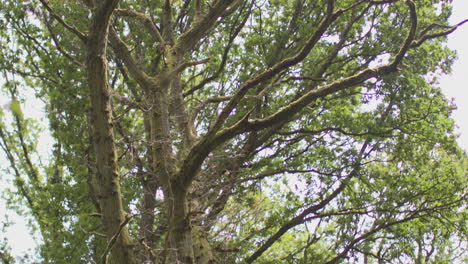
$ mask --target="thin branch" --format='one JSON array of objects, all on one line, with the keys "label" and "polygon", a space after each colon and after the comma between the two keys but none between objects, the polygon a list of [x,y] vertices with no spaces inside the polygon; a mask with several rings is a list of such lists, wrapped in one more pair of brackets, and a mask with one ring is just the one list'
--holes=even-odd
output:
[{"label": "thin branch", "polygon": [[133,217],[134,216],[129,216],[127,215],[124,221],[120,224],[119,228],[109,242],[101,258],[102,260],[102,264],[107,264],[108,262],[108,257],[111,250],[117,241],[118,237],[119,237],[121,232],[123,229],[129,222]]},{"label": "thin branch", "polygon": [[170,75],[174,74],[178,74],[185,70],[185,69],[189,67],[204,64],[206,63],[211,59],[209,58],[201,60],[192,62],[185,62],[179,65],[174,69],[172,71],[170,74]]},{"label": "thin branch", "polygon": [[[185,17],[188,13],[189,12],[189,8],[191,1],[192,0],[184,0],[184,4],[182,6],[179,10],[179,12],[176,19],[175,20],[176,25],[180,25],[179,26],[180,29],[184,28],[182,26],[182,22]],[[182,31],[184,30],[180,30]]]},{"label": "thin branch", "polygon": [[308,80],[309,81],[319,82],[326,81],[326,78],[309,77],[307,76],[290,76],[284,80],[283,81],[283,82],[294,81]]},{"label": "thin branch", "polygon": [[52,28],[49,22],[44,17],[44,23],[46,26],[55,45],[55,46],[59,52],[73,63],[81,68],[85,69],[85,65],[84,65],[71,56],[70,54],[63,49],[59,42],[57,38],[57,35],[54,33]]},{"label": "thin branch", "polygon": [[[226,102],[224,101],[228,101],[233,97],[231,96],[220,96],[216,97],[211,97],[200,103],[198,106],[193,109],[192,114],[191,120],[195,120],[196,116],[200,113],[200,111],[208,105],[208,104]],[[259,100],[261,99],[261,95],[248,95],[244,97],[244,99],[249,100]]]},{"label": "thin branch", "polygon": [[311,206],[306,209],[301,213],[295,217],[290,220],[279,229],[276,233],[269,237],[265,243],[259,248],[249,257],[246,259],[246,263],[252,263],[259,257],[277,241],[288,231],[292,228],[303,223],[304,223],[306,216],[310,214],[318,211],[322,209],[326,206],[342,192],[348,184],[351,178],[356,176],[360,170],[360,164],[364,156],[366,148],[368,147],[367,140],[361,148],[360,152],[357,159],[354,170],[350,172],[348,176],[341,182],[338,188],[337,188],[330,194],[320,202]]},{"label": "thin branch", "polygon": [[[26,163],[26,169],[29,177],[34,187],[39,189],[41,188],[37,169],[35,167],[32,162],[31,155],[26,142],[25,137],[23,133],[25,131],[23,122],[24,122],[22,114],[12,111],[13,116],[18,138],[19,140],[19,144],[23,153],[23,157]],[[16,96],[18,89],[16,83],[14,87],[10,91],[11,99],[17,101]],[[5,79],[8,81],[7,75],[4,74]]]},{"label": "thin branch", "polygon": [[[224,69],[227,62],[229,53],[233,43],[235,39],[239,34],[242,29],[245,25],[249,17],[248,15],[245,15],[244,19],[240,23],[238,26],[231,28],[231,31],[229,35],[229,38],[223,52],[222,58],[218,68],[215,73],[201,81],[199,84],[193,87],[189,90],[183,93],[183,98],[192,94],[196,91],[202,89],[205,85],[214,80],[221,74]],[[247,13],[250,14],[252,10],[253,2],[252,2],[248,9]]]},{"label": "thin branch", "polygon": [[44,0],[40,0],[40,1],[45,8],[46,8],[50,15],[66,28],[69,31],[77,36],[82,41],[85,43],[87,42],[88,37],[83,33],[79,31],[79,30],[65,22],[60,16],[55,13],[55,12],[48,3],[48,1]]},{"label": "thin branch", "polygon": [[116,91],[112,90],[111,91],[111,96],[116,99],[117,99],[118,102],[124,105],[126,105],[133,109],[143,109],[143,106],[141,102],[137,100],[134,100],[128,97],[123,96],[117,93]]},{"label": "thin branch", "polygon": [[268,177],[274,176],[280,174],[296,174],[313,173],[321,175],[325,175],[331,177],[337,176],[336,174],[326,173],[313,169],[298,170],[294,169],[279,169],[281,170],[272,171],[263,173],[253,177],[244,178],[237,181],[237,183],[244,183],[242,182],[261,180]]},{"label": "thin branch", "polygon": [[5,130],[4,132],[1,126],[0,127],[0,146],[6,155],[10,163],[10,167],[13,169],[15,176],[16,181],[16,185],[19,189],[21,193],[26,200],[29,207],[38,220],[40,218],[34,209],[35,208],[33,200],[26,187],[24,181],[21,176],[21,173],[17,165],[17,164],[10,147],[8,143],[8,138],[12,137],[8,135],[7,134]]},{"label": "thin branch", "polygon": [[326,262],[325,264],[337,264],[340,259],[345,258],[349,251],[350,250],[355,247],[355,245],[361,241],[366,239],[382,230],[392,226],[410,221],[416,218],[417,214],[415,213],[403,219],[402,219],[384,224],[373,228],[366,233],[363,234],[352,241],[349,244],[345,249],[332,259],[331,260]]},{"label": "thin branch", "polygon": [[142,22],[147,29],[155,40],[160,43],[164,43],[163,37],[162,36],[159,30],[152,20],[147,16],[143,13],[138,12],[130,9],[117,9],[114,11],[116,16],[127,16],[138,20]]},{"label": "thin branch", "polygon": [[[438,33],[430,34],[424,35],[426,34],[420,34],[422,35],[418,38],[420,39],[415,40],[411,43],[411,47],[413,48],[418,47],[424,43],[425,41],[444,36],[446,36],[453,32],[459,27],[468,22],[468,19],[466,19],[451,27],[449,27],[449,29]],[[427,32],[425,29],[424,33],[427,33],[428,29]]]},{"label": "thin branch", "polygon": [[375,131],[359,132],[361,133],[348,131],[338,127],[327,127],[318,130],[314,130],[300,129],[292,131],[281,131],[277,134],[283,135],[306,134],[317,135],[317,134],[333,132],[337,132],[344,135],[349,136],[362,137],[370,135],[384,138],[391,137],[393,131],[401,129],[398,127],[394,127],[386,130],[380,131]]}]

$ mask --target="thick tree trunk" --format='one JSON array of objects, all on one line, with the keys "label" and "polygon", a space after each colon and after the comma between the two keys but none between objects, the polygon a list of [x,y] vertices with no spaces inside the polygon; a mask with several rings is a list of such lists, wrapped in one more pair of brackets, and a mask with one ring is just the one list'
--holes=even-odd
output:
[{"label": "thick tree trunk", "polygon": [[127,228],[123,227],[121,231],[120,226],[125,220],[125,215],[122,204],[118,169],[116,161],[116,156],[112,126],[111,106],[109,100],[109,92],[106,80],[106,69],[103,55],[99,56],[91,54],[88,60],[88,84],[90,88],[91,98],[92,123],[97,173],[99,188],[98,198],[100,202],[102,217],[102,222],[109,240],[120,231],[120,236],[112,250],[113,259],[113,263],[131,264],[136,262],[133,256],[132,247],[128,233]]},{"label": "thick tree trunk", "polygon": [[97,180],[99,191],[98,198],[100,203],[102,218],[102,223],[108,240],[111,241],[114,236],[119,235],[112,248],[111,262],[117,264],[136,264],[137,262],[133,252],[133,246],[126,226],[122,226],[126,218],[122,203],[120,184],[120,180],[113,134],[112,115],[110,99],[110,89],[108,81],[108,72],[106,54],[107,40],[109,21],[112,11],[116,6],[118,1],[105,1],[95,15],[91,32],[89,36],[87,48],[87,79],[90,92],[91,104],[91,122],[96,160],[97,176]]},{"label": "thick tree trunk", "polygon": [[217,263],[211,246],[208,241],[208,235],[205,228],[202,225],[201,217],[202,217],[205,208],[207,208],[206,189],[207,181],[204,182],[194,181],[190,191],[188,195],[188,204],[189,214],[191,217],[191,230],[192,236],[195,261],[198,264],[212,264]]},{"label": "thick tree trunk", "polygon": [[195,260],[194,253],[192,235],[192,229],[188,212],[186,193],[175,187],[173,191],[173,196],[171,199],[167,199],[167,205],[169,220],[169,230],[167,238],[167,244],[166,248],[167,252],[166,264],[174,263],[195,264]]},{"label": "thick tree trunk", "polygon": [[141,218],[139,239],[141,239],[141,243],[138,247],[139,255],[139,259],[143,262],[148,260],[155,261],[154,257],[150,251],[153,248],[157,238],[155,232],[154,228],[155,220],[155,209],[157,204],[156,199],[156,192],[158,185],[155,180],[153,175],[150,175],[143,184],[143,188],[144,192],[143,197],[143,207],[141,213],[142,214]]},{"label": "thick tree trunk", "polygon": [[120,226],[125,220],[125,215],[122,204],[118,169],[116,161],[116,155],[114,143],[114,137],[112,129],[112,120],[109,93],[109,88],[107,82],[107,71],[103,56],[90,52],[90,56],[88,56],[88,84],[90,89],[91,99],[92,122],[95,153],[96,157],[97,179],[99,186],[99,191],[98,198],[100,202],[102,217],[102,222],[109,240],[120,231],[120,235],[112,251],[113,259],[113,263],[136,263],[133,254],[129,235],[126,226],[120,230]]},{"label": "thick tree trunk", "polygon": [[186,264],[194,263],[192,236],[190,227],[190,223],[187,206],[186,191],[180,188],[177,183],[173,181],[175,167],[169,131],[168,94],[168,86],[163,79],[158,86],[158,92],[153,96],[152,109],[154,109],[151,118],[151,141],[153,153],[153,166],[156,170],[156,172],[163,187],[167,212],[166,213],[168,220],[168,233],[166,239],[166,259],[165,263],[188,263]]}]

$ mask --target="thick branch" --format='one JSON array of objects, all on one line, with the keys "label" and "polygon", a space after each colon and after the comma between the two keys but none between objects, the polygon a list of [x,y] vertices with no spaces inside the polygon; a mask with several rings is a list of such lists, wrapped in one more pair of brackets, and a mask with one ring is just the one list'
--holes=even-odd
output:
[{"label": "thick branch", "polygon": [[133,244],[131,240],[126,227],[121,225],[126,220],[122,200],[122,194],[120,188],[120,178],[113,131],[111,103],[111,89],[109,85],[108,68],[106,56],[109,29],[111,14],[118,4],[119,0],[107,0],[99,6],[98,10],[94,13],[89,40],[87,44],[87,59],[86,64],[88,84],[91,102],[91,124],[93,129],[92,134],[95,151],[96,160],[97,176],[99,187],[99,198],[101,206],[102,219],[102,223],[107,236],[112,241],[116,236],[115,246],[112,247],[112,251],[114,263],[118,263],[133,264],[137,263],[133,250]]},{"label": "thick branch", "polygon": [[197,20],[201,17],[202,13],[202,7],[201,0],[195,0],[195,20]]},{"label": "thick branch", "polygon": [[93,22],[90,37],[90,41],[96,43],[101,51],[105,53],[105,48],[107,43],[108,33],[110,21],[110,18],[114,10],[117,6],[120,0],[107,0],[101,4],[96,12],[93,17]]},{"label": "thick branch", "polygon": [[[293,63],[297,63],[308,54],[308,50],[305,46],[299,54],[292,58],[284,60],[267,71],[248,81],[242,86],[223,110],[215,124],[209,132],[192,148],[191,152],[181,168],[179,177],[180,185],[188,187],[194,176],[207,156],[212,150],[224,142],[248,131],[260,130],[274,125],[292,120],[296,115],[299,112],[308,105],[318,99],[337,92],[360,84],[371,78],[383,76],[393,73],[397,71],[397,67],[410,47],[416,33],[417,22],[414,4],[410,1],[408,1],[411,13],[411,29],[400,50],[396,55],[394,60],[390,64],[374,68],[369,68],[354,75],[334,82],[315,90],[312,90],[275,113],[263,119],[255,119],[249,122],[250,112],[246,114],[242,119],[232,126],[216,132],[221,125],[220,122],[226,119],[235,106],[241,99],[249,88],[265,79],[271,78],[279,68],[288,67]],[[334,15],[330,15],[330,17],[321,23],[322,33],[316,33],[307,44],[312,48],[315,42],[320,38],[327,27],[333,20]],[[329,7],[330,14],[333,6]]]},{"label": "thick branch", "polygon": [[407,5],[409,6],[410,12],[411,27],[408,35],[396,56],[395,57],[391,65],[391,66],[396,67],[403,59],[411,45],[416,35],[416,33],[418,22],[416,10],[416,6],[412,0],[407,0]]},{"label": "thick branch", "polygon": [[339,16],[333,13],[334,1],[328,1],[327,15],[320,24],[317,30],[297,54],[278,63],[272,67],[247,81],[240,87],[236,93],[223,109],[208,133],[207,136],[211,136],[219,130],[230,114],[247,92],[249,90],[262,82],[272,78],[276,75],[284,70],[301,62],[309,53],[315,45],[321,38],[324,33],[330,25],[330,24]]},{"label": "thick branch", "polygon": [[111,46],[114,52],[123,62],[127,68],[132,78],[136,80],[141,86],[144,89],[148,92],[148,88],[153,82],[152,78],[143,71],[138,65],[138,64],[131,54],[131,53],[126,44],[119,37],[114,29],[110,29],[109,36]]},{"label": "thick branch", "polygon": [[200,19],[196,21],[192,27],[183,34],[179,38],[174,48],[179,54],[183,54],[188,51],[194,48],[199,41],[213,26],[218,19],[222,16],[225,11],[236,0],[218,0],[212,7],[207,14]]},{"label": "thick branch", "polygon": [[174,36],[173,35],[173,28],[172,11],[171,0],[163,0],[163,5],[162,10],[163,8],[162,19],[162,36],[166,43],[172,44]]}]

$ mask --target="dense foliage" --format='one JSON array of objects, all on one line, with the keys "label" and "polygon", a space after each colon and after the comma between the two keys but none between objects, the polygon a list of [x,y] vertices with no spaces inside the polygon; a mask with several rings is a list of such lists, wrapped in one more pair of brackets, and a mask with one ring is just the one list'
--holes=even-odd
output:
[{"label": "dense foliage", "polygon": [[[448,72],[455,55],[442,42],[458,25],[447,25],[451,10],[450,1],[434,0],[291,0],[144,0],[92,0],[72,1],[56,0],[0,1],[0,61],[2,93],[10,98],[10,105],[0,110],[0,145],[9,163],[7,174],[14,179],[15,188],[3,195],[9,206],[30,215],[42,239],[36,258],[20,261],[43,263],[454,263],[466,259],[466,226],[467,156],[456,144],[450,113],[455,106],[443,96],[437,85],[437,77]],[[52,141],[48,158],[39,158],[36,150],[40,124],[24,115],[25,96],[33,94],[44,102]],[[5,263],[15,263],[5,243],[0,243],[0,259]]]}]

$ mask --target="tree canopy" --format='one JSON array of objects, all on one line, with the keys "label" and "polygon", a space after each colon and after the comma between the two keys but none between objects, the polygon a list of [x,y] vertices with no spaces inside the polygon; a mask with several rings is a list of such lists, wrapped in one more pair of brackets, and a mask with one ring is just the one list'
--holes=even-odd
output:
[{"label": "tree canopy", "polygon": [[[451,0],[209,0],[90,0],[72,1],[56,0],[0,1],[0,61],[2,93],[10,98],[10,106],[0,109],[0,146],[9,164],[5,172],[13,178],[15,187],[3,195],[8,205],[30,216],[42,239],[35,258],[23,261],[42,263],[199,263],[454,263],[466,259],[467,155],[458,147],[450,114],[455,106],[440,91],[437,77],[448,72],[456,54],[445,46],[445,37],[467,21],[450,26]],[[44,101],[48,128],[41,132],[40,123],[23,114],[28,93]],[[39,133],[50,133],[53,139],[47,158],[37,156],[37,141]],[[0,258],[3,263],[15,263],[4,243],[0,245]]]}]

